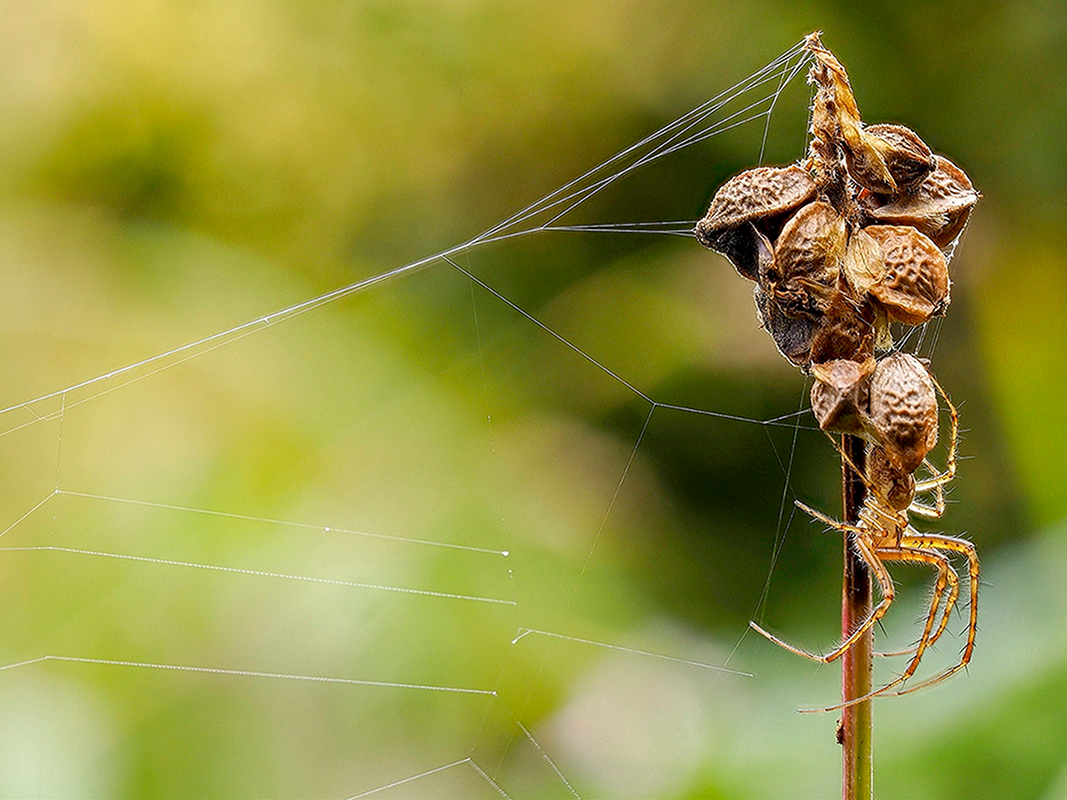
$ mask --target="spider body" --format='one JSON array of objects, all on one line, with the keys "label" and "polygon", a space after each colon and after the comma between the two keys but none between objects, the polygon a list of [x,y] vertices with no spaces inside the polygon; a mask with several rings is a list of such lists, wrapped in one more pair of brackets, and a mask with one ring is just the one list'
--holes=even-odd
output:
[{"label": "spider body", "polygon": [[[945,486],[955,478],[958,437],[958,413],[938,385],[951,415],[951,430],[945,469],[939,472],[924,458],[921,465],[930,476],[919,480],[895,464],[881,445],[873,444],[868,449],[865,468],[861,470],[842,452],[845,462],[858,474],[866,488],[866,497],[855,523],[837,521],[799,502],[797,506],[816,519],[845,534],[878,583],[881,598],[870,614],[833,649],[823,654],[808,651],[788,643],[752,622],[752,627],[770,640],[794,653],[822,663],[832,662],[846,653],[887,613],[895,598],[895,590],[886,562],[894,561],[927,566],[937,571],[937,578],[921,634],[915,646],[907,650],[883,655],[912,655],[908,665],[900,676],[868,695],[852,700],[848,705],[879,695],[910,693],[942,681],[966,667],[973,653],[977,628],[977,604],[979,565],[975,546],[965,539],[941,534],[922,533],[913,526],[911,516],[936,519],[945,511]],[[968,565],[969,608],[966,643],[957,663],[933,677],[903,689],[896,689],[914,675],[925,652],[944,632],[960,594],[960,579],[950,559],[951,555],[964,556]],[[835,710],[841,705],[818,710]]]}]

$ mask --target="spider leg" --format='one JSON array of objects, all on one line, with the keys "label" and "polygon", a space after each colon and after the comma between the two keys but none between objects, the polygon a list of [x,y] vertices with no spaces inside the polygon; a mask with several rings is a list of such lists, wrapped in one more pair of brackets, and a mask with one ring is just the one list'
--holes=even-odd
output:
[{"label": "spider leg", "polygon": [[[973,543],[961,538],[938,534],[916,534],[905,536],[903,542],[909,546],[923,549],[954,552],[966,556],[968,563],[970,596],[967,635],[967,640],[958,664],[944,673],[916,686],[895,694],[909,693],[941,681],[965,667],[973,654],[977,629],[977,609],[980,569],[976,549]],[[947,623],[945,619],[935,638]],[[946,607],[946,616],[950,608]]]},{"label": "spider leg", "polygon": [[[917,669],[925,651],[936,639],[944,629],[948,615],[958,593],[958,579],[947,557],[928,549],[906,546],[899,547],[877,548],[876,553],[882,560],[893,560],[911,563],[926,563],[938,569],[938,577],[922,634],[916,646],[899,654],[915,653],[903,673],[885,686],[847,702],[826,707],[810,709],[799,709],[803,713],[824,712],[848,707],[883,694],[907,681]],[[947,589],[950,593],[942,615],[942,622],[934,633],[934,623],[941,608],[941,600]]]},{"label": "spider leg", "polygon": [[803,511],[811,516],[815,519],[824,523],[830,527],[845,532],[850,532],[858,536],[866,532],[858,526],[836,520],[828,516],[817,510],[810,507],[798,500],[794,504]]},{"label": "spider leg", "polygon": [[[959,597],[959,577],[945,556],[941,555],[937,550],[946,550],[956,551],[955,547],[940,547],[941,540],[947,539],[969,545],[965,540],[931,534],[920,534],[909,527],[910,534],[905,535],[902,539],[902,546],[917,551],[939,556],[944,562],[944,576],[948,581],[948,593],[940,623],[929,637],[928,645],[934,644],[948,626],[949,616]],[[971,584],[971,599],[972,615],[976,620],[976,611],[975,603],[977,588],[977,572],[974,572]],[[974,566],[977,569],[977,559],[975,555]],[[936,586],[934,595],[938,594]],[[939,543],[934,544],[931,540]]]},{"label": "spider leg", "polygon": [[[911,553],[929,553],[936,550],[949,551],[965,555],[968,560],[971,598],[967,640],[959,661],[956,665],[927,680],[897,691],[888,691],[902,683],[913,673],[914,669],[878,690],[849,702],[823,708],[801,709],[803,713],[830,711],[853,705],[876,696],[899,696],[919,691],[946,680],[967,666],[973,653],[977,627],[977,603],[979,576],[979,567],[976,549],[971,542],[955,537],[933,534],[917,534],[904,537],[903,541]],[[952,605],[947,601],[941,624],[933,634],[927,637],[925,646],[932,644],[944,629]],[[890,554],[879,551],[885,559],[891,558]],[[912,664],[917,666],[917,657]]]},{"label": "spider leg", "polygon": [[908,506],[907,512],[927,519],[936,519],[941,517],[944,513],[946,506],[944,498],[944,493],[942,487],[936,487],[934,505],[928,505],[914,501]]},{"label": "spider leg", "polygon": [[[924,554],[918,558],[901,557],[897,560],[933,563],[939,570],[938,581],[935,585],[925,629],[917,644],[911,647],[897,651],[885,652],[875,652],[876,656],[887,657],[916,654],[915,666],[924,649],[934,644],[945,630],[950,618],[950,614],[958,599],[959,593],[959,577],[946,557],[930,549],[916,546],[912,537],[905,536],[902,541],[902,551],[907,552],[913,551]],[[936,629],[932,629],[932,625],[947,587],[947,593],[940,621]],[[888,558],[880,549],[879,553],[883,559]],[[905,679],[914,673],[914,669],[905,675]],[[882,689],[891,688],[896,682]]]},{"label": "spider leg", "polygon": [[895,590],[888,572],[869,540],[869,535],[865,529],[834,520],[798,502],[798,506],[817,519],[835,528],[852,534],[851,540],[862,558],[879,583],[882,598],[869,615],[832,650],[824,654],[820,654],[805,650],[789,643],[770,633],[753,621],[749,623],[751,627],[766,638],[793,653],[823,663],[829,663],[837,659],[854,646],[857,641],[873,627],[886,612],[892,603],[895,595]]},{"label": "spider leg", "polygon": [[931,473],[931,477],[916,482],[915,493],[934,492],[934,507],[921,504],[914,504],[911,510],[923,516],[930,518],[940,517],[945,509],[943,487],[955,478],[956,471],[959,436],[959,418],[957,410],[940,384],[934,378],[934,385],[946,404],[950,414],[950,424],[949,443],[945,470],[940,472],[924,458],[923,465]]},{"label": "spider leg", "polygon": [[940,518],[944,513],[946,508],[945,495],[945,486],[955,478],[955,459],[954,455],[949,458],[949,465],[944,472],[938,473],[933,465],[924,459],[923,466],[931,473],[931,477],[916,482],[914,492],[916,496],[927,493],[932,493],[932,504],[924,503],[914,499],[908,508],[909,512],[928,519]]},{"label": "spider leg", "polygon": [[864,485],[868,492],[873,491],[873,486],[867,476],[865,470],[859,468],[846,451],[840,442],[828,433],[825,434],[844,462],[860,480]]}]

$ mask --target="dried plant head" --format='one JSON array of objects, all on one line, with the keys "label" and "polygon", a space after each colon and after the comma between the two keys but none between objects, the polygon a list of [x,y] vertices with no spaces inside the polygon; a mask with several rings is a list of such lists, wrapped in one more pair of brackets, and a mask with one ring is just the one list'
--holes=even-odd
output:
[{"label": "dried plant head", "polygon": [[729,180],[717,191],[705,215],[695,226],[696,239],[705,247],[726,256],[742,276],[752,280],[757,280],[758,261],[757,230],[766,236],[776,237],[785,221],[795,210],[815,197],[816,187],[811,175],[799,166],[792,165],[787,167],[759,167],[742,172]]}]

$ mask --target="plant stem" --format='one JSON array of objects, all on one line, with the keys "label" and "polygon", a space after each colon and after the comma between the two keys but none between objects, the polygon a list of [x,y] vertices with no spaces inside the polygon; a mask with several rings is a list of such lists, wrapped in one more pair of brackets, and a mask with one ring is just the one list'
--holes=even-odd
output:
[{"label": "plant stem", "polygon": [[[872,722],[872,700],[843,708],[838,737],[843,749],[842,787],[844,800],[871,800],[873,795]],[[847,637],[871,612],[872,604],[871,576],[867,566],[851,543],[851,533],[844,534],[844,562],[842,616],[842,634]],[[869,694],[872,688],[873,633],[869,631],[842,656],[842,702]],[[853,524],[857,524],[865,493],[864,484],[855,470],[842,458],[842,490],[844,519]],[[859,437],[843,435],[843,451],[858,469],[864,469],[865,453],[864,442]]]}]

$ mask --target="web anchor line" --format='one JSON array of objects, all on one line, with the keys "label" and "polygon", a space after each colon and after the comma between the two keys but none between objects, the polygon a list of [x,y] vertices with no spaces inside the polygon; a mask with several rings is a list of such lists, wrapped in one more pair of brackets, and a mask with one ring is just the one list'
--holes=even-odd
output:
[{"label": "web anchor line", "polygon": [[613,650],[633,655],[648,657],[695,667],[706,670],[725,673],[743,677],[754,677],[752,673],[732,669],[703,662],[666,655],[629,647],[602,642],[541,630],[523,628],[512,641],[513,645],[528,636],[541,636]]},{"label": "web anchor line", "polygon": [[[560,218],[630,172],[667,155],[748,122],[768,117],[786,84],[806,66],[811,57],[800,42],[744,80],[714,98],[703,103],[637,143],[631,145],[569,183],[463,243],[202,338],[49,393],[0,409],[0,418],[25,409],[31,418],[0,430],[0,438],[28,426],[57,418],[66,410],[230,344],[275,325],[341,299],[422,270],[436,263],[488,244],[550,230],[567,230],[568,226],[554,226]],[[773,86],[771,93],[723,119],[708,122],[715,113],[740,96],[768,83]],[[62,409],[39,413],[32,407],[82,390],[91,390],[86,397],[65,399]],[[659,223],[629,223],[630,230],[654,230]],[[547,221],[521,228],[537,216],[552,213]],[[668,235],[688,235],[684,231],[670,228],[670,222],[662,232]],[[576,226],[574,230],[582,231],[587,226]],[[607,177],[596,177],[611,169]],[[765,104],[764,111],[753,111]]]},{"label": "web anchor line", "polygon": [[[737,422],[798,429],[799,412],[767,421],[659,402],[472,273],[457,265],[455,258],[478,247],[538,233],[555,232],[692,236],[693,221],[660,221],[567,225],[560,220],[598,193],[652,162],[739,126],[769,118],[781,93],[811,59],[801,42],[746,79],[520,211],[461,244],[313,297],[216,333],[0,410],[0,438],[39,422],[62,421],[71,409],[342,299],[445,262],[648,404],[648,414],[604,518],[610,513],[656,408],[710,416]],[[49,654],[0,666],[0,671],[49,662],[198,673],[223,676],[311,682],[485,696],[501,701],[496,689],[433,685],[153,662]],[[369,537],[508,557],[508,551],[326,527],[229,512],[60,489],[58,464],[55,489],[3,531],[1,537],[25,521],[57,495],[310,530]],[[46,551],[264,577],[430,596],[436,598],[517,606],[514,600],[370,584],[60,546],[0,547],[2,552]],[[690,660],[531,628],[521,628],[512,645],[527,636],[545,636],[742,676],[747,673]],[[496,770],[486,771],[469,756],[351,797],[366,797],[465,765],[502,797],[510,797],[498,782]],[[515,717],[518,726],[574,797],[580,796],[526,726]],[[767,86],[770,93],[718,120],[713,116],[739,97]],[[41,408],[59,399],[59,408]],[[766,142],[766,125],[761,150]]]},{"label": "web anchor line", "polygon": [[441,599],[466,601],[515,606],[516,602],[512,600],[459,594],[405,587],[401,587],[311,576],[298,575],[186,561],[89,550],[50,545],[33,546],[0,547],[0,552],[54,552],[154,564],[162,566],[199,569],[253,577],[261,577],[322,584],[344,588],[364,589],[390,592]]},{"label": "web anchor line", "polygon": [[189,665],[82,657],[50,654],[0,666],[1,671],[50,662],[60,662],[115,667],[134,668],[247,678],[255,678],[317,683],[335,684],[473,695],[496,696],[496,690],[362,679],[339,677],[274,672]]}]

